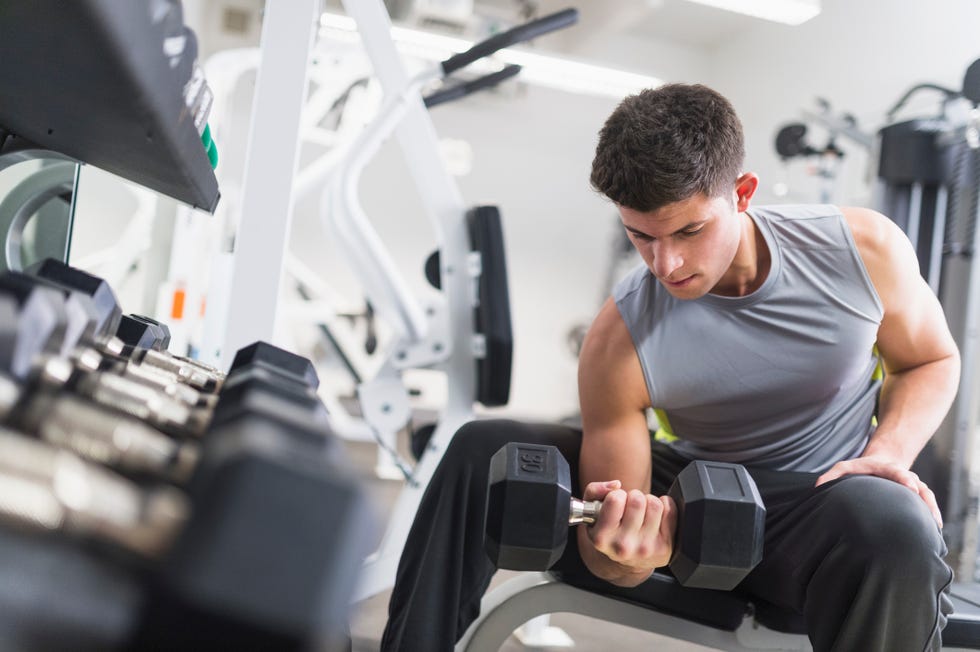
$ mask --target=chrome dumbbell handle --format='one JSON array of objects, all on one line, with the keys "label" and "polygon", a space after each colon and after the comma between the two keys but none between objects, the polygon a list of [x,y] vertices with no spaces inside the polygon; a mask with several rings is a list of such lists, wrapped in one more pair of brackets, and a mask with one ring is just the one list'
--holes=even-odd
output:
[{"label": "chrome dumbbell handle", "polygon": [[147,350],[139,356],[138,364],[158,369],[169,374],[173,374],[179,381],[200,389],[208,391],[221,384],[224,376],[215,370],[213,372],[201,365],[175,357],[170,354],[152,350]]},{"label": "chrome dumbbell handle", "polygon": [[570,505],[569,525],[573,525],[582,523],[591,524],[595,522],[597,518],[602,505],[601,501],[585,501],[575,498],[571,498]]},{"label": "chrome dumbbell handle", "polygon": [[57,356],[43,355],[36,360],[37,375],[41,382],[51,388],[59,389],[75,381],[75,389],[81,394],[100,404],[148,422],[158,427],[196,436],[202,435],[210,419],[210,409],[193,407],[168,395],[152,384],[142,383],[110,371],[83,371],[76,375],[76,365],[71,361]]},{"label": "chrome dumbbell handle", "polygon": [[165,479],[183,481],[190,476],[198,458],[197,445],[178,441],[139,421],[110,411],[71,394],[58,395],[38,395],[31,400],[26,409],[23,427],[35,432],[45,441],[72,451],[86,459],[128,471],[148,472]]},{"label": "chrome dumbbell handle", "polygon": [[148,366],[135,364],[131,362],[120,362],[115,370],[121,375],[134,381],[153,387],[184,404],[191,406],[213,407],[216,402],[216,395],[208,394],[203,394],[190,385],[177,381],[171,376]]},{"label": "chrome dumbbell handle", "polygon": [[171,398],[153,388],[136,383],[122,376],[106,372],[87,373],[79,382],[78,387],[79,392],[100,404],[120,411],[157,426],[178,431],[190,435],[201,436],[206,429],[209,418],[209,411],[194,409]]},{"label": "chrome dumbbell handle", "polygon": [[61,531],[105,540],[147,556],[156,556],[167,550],[187,519],[189,507],[185,497],[176,489],[165,487],[144,491],[132,483],[94,464],[88,463],[68,451],[6,431],[0,431],[0,521],[16,527],[45,531]]},{"label": "chrome dumbbell handle", "polygon": [[193,387],[181,381],[178,376],[161,369],[139,364],[122,358],[109,358],[110,362],[106,365],[107,360],[103,354],[91,347],[77,347],[71,351],[70,359],[78,369],[89,373],[107,370],[129,379],[136,383],[146,385],[186,405],[193,407],[200,405],[208,407],[212,406],[216,397],[210,394],[204,395]]}]

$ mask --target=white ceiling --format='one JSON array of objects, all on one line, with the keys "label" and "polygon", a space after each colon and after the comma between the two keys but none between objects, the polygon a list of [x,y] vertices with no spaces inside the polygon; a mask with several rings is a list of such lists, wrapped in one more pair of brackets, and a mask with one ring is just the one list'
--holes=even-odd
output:
[{"label": "white ceiling", "polygon": [[[522,12],[529,9],[538,17],[570,7],[577,8],[580,17],[576,29],[560,31],[537,40],[537,45],[546,50],[574,55],[580,53],[594,54],[600,44],[612,42],[617,38],[658,40],[682,46],[709,51],[728,38],[764,24],[763,20],[695,3],[688,0],[384,0],[395,22],[408,23],[434,31],[453,31],[452,27],[429,20],[423,25],[418,24],[418,7],[473,7],[473,16],[491,17],[506,26],[523,22]],[[341,0],[324,0],[324,5],[328,10],[343,12]],[[456,26],[464,31],[482,23],[475,17],[468,26]]]},{"label": "white ceiling", "polygon": [[[537,15],[544,15],[569,7],[576,7],[581,15],[577,29],[547,37],[549,43],[543,45],[572,54],[598,42],[607,42],[618,37],[657,39],[684,46],[708,50],[727,38],[761,23],[759,19],[709,7],[685,0],[533,0],[525,3],[537,8]],[[522,0],[474,0],[476,12],[484,10],[499,14],[510,10],[516,16]]]},{"label": "white ceiling", "polygon": [[[619,35],[635,38],[654,38],[690,47],[711,49],[719,42],[745,29],[749,29],[761,23],[759,19],[713,8],[684,0],[539,0],[539,14],[543,15],[570,6],[576,7],[580,14],[580,26],[589,32],[589,41],[614,39]],[[582,36],[580,28],[578,37],[572,40],[570,50],[574,50],[573,42]]]}]

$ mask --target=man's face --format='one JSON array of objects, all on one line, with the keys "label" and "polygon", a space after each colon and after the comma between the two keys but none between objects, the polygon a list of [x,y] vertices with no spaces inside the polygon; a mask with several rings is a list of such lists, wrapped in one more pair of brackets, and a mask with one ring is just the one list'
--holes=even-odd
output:
[{"label": "man's face", "polygon": [[632,242],[653,274],[671,295],[679,299],[696,299],[712,291],[719,283],[730,269],[741,240],[742,222],[738,213],[748,207],[748,197],[743,197],[737,182],[736,189],[729,194],[711,198],[700,194],[649,212],[641,212],[621,206],[618,207],[622,221]]}]

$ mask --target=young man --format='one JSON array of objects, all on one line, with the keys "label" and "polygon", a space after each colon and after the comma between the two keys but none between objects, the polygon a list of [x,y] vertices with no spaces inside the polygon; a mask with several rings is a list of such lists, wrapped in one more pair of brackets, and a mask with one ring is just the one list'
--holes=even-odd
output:
[{"label": "young man", "polygon": [[[593,164],[592,185],[613,201],[645,265],[619,283],[593,323],[581,352],[579,380],[583,430],[497,421],[469,424],[455,437],[425,495],[400,563],[382,650],[449,650],[475,616],[493,570],[483,551],[483,518],[488,459],[506,440],[556,444],[578,471],[585,498],[604,500],[598,523],[578,528],[577,539],[557,565],[567,579],[585,572],[619,586],[637,586],[670,560],[677,508],[664,494],[678,471],[692,458],[744,463],[756,480],[767,509],[764,560],[735,590],[802,614],[815,650],[888,651],[939,649],[952,573],[942,558],[941,517],[931,490],[908,469],[949,408],[957,386],[960,360],[938,302],[919,275],[912,246],[893,222],[871,210],[828,206],[749,208],[759,178],[742,170],[744,151],[741,126],[729,102],[704,86],[669,85],[626,98],[604,125]],[[650,440],[646,414],[655,407],[677,439],[668,444]]]}]

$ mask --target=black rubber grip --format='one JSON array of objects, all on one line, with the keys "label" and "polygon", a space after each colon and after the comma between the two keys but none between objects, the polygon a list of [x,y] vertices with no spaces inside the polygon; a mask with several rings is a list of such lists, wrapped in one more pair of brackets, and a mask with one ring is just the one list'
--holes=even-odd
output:
[{"label": "black rubber grip", "polygon": [[441,64],[444,75],[449,75],[481,58],[488,56],[501,49],[532,39],[536,37],[571,25],[578,21],[578,11],[573,8],[568,8],[498,34],[476,44],[466,51],[452,56]]},{"label": "black rubber grip", "polygon": [[483,76],[474,80],[456,85],[434,92],[423,98],[425,106],[429,108],[464,97],[478,91],[495,86],[505,80],[515,76],[520,72],[522,66],[511,64],[501,70]]}]

